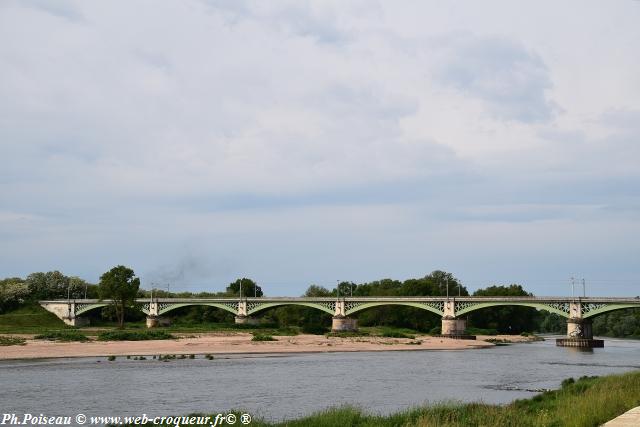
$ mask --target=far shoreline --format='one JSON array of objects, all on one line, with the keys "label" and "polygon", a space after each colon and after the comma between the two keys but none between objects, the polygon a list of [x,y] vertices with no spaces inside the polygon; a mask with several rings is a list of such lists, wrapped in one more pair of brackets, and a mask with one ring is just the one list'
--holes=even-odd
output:
[{"label": "far shoreline", "polygon": [[509,343],[524,343],[536,341],[532,338],[515,335],[477,336],[477,340],[463,340],[417,335],[415,339],[374,337],[329,337],[322,335],[277,336],[275,341],[257,342],[251,341],[252,335],[247,333],[216,333],[176,334],[179,338],[167,340],[125,341],[58,342],[28,338],[26,344],[0,347],[0,361],[8,360],[58,359],[62,358],[143,356],[148,357],[168,354],[175,355],[212,355],[219,358],[248,357],[279,357],[290,355],[348,352],[407,351],[445,351],[490,348],[496,345],[485,340],[492,339],[504,340]]}]

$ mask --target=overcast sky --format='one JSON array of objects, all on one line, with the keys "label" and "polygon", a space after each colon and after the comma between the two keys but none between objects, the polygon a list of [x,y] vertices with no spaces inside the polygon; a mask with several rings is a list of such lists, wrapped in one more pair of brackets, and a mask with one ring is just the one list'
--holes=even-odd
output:
[{"label": "overcast sky", "polygon": [[311,283],[332,287],[338,280],[363,281],[420,277],[438,268],[450,271],[472,290],[492,284],[520,283],[537,295],[570,295],[569,277],[585,278],[589,295],[640,295],[640,2],[631,0],[593,1],[258,1],[3,1],[0,9],[0,278],[56,269],[96,282],[101,273],[120,263],[132,267],[148,288],[151,282],[171,284],[173,290],[221,290],[238,276],[256,279],[269,295],[300,295]]}]

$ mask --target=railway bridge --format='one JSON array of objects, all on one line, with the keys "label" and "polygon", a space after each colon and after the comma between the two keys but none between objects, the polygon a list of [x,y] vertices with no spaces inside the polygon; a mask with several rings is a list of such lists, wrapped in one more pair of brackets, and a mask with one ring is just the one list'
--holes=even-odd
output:
[{"label": "railway bridge", "polygon": [[[324,297],[320,298],[303,297],[215,298],[141,298],[136,301],[136,306],[147,315],[147,327],[154,327],[167,322],[167,316],[171,311],[181,307],[198,305],[216,307],[234,314],[236,323],[252,323],[257,321],[255,315],[264,310],[275,307],[291,305],[310,307],[324,312],[333,316],[332,329],[336,331],[348,331],[357,329],[357,319],[355,315],[360,311],[379,306],[408,306],[428,311],[442,317],[442,334],[446,336],[463,336],[466,326],[465,315],[474,311],[501,306],[525,306],[557,314],[567,319],[567,338],[593,340],[591,319],[600,314],[616,310],[640,307],[640,297],[638,297],[491,297]],[[40,305],[60,318],[69,325],[80,326],[88,324],[87,312],[111,304],[110,300],[75,299],[68,300],[40,301]]]}]

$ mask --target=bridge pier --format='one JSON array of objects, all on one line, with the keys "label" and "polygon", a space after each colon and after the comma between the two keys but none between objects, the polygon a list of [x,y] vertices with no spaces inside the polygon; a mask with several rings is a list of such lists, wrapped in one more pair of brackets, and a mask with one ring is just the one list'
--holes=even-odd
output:
[{"label": "bridge pier", "polygon": [[260,323],[259,319],[250,316],[244,315],[238,315],[236,316],[235,317],[235,324],[240,324],[255,325]]},{"label": "bridge pier", "polygon": [[157,316],[158,315],[149,315],[146,319],[146,327],[149,328],[153,328],[163,326],[169,326],[171,322],[169,318]]},{"label": "bridge pier", "polygon": [[465,335],[466,325],[466,319],[452,317],[450,316],[446,316],[442,318],[441,325],[441,335],[446,336],[461,335]]},{"label": "bridge pier", "polygon": [[575,317],[567,319],[567,338],[556,339],[556,345],[564,347],[595,348],[604,347],[604,340],[593,339],[593,332],[591,319],[587,319]]},{"label": "bridge pier", "polygon": [[342,315],[332,317],[332,332],[353,332],[358,330],[357,323],[357,319],[347,317]]}]

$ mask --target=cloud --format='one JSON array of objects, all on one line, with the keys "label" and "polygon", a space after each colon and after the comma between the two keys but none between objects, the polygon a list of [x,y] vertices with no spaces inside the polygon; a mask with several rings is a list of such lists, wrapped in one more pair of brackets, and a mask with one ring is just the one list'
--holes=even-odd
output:
[{"label": "cloud", "polygon": [[529,123],[550,121],[559,108],[549,99],[547,93],[553,86],[548,68],[540,56],[517,41],[504,37],[496,37],[457,35],[448,39],[445,47],[447,51],[442,63],[437,72],[437,76],[441,82],[458,90],[465,94],[482,100],[493,115],[499,119],[519,121]]},{"label": "cloud", "polygon": [[[638,166],[638,60],[632,45],[620,42],[640,37],[632,12],[623,4],[608,9],[580,4],[585,31],[568,31],[565,20],[549,21],[542,32],[538,20],[522,16],[548,16],[545,4],[507,6],[498,3],[456,5],[353,2],[259,2],[190,0],[175,3],[129,4],[82,2],[64,4],[5,2],[0,7],[0,170],[0,275],[26,274],[34,270],[59,268],[94,280],[113,264],[129,263],[144,277],[223,286],[242,274],[281,288],[281,294],[300,294],[305,284],[343,277],[373,279],[378,275],[410,278],[440,267],[455,268],[457,276],[504,274],[495,261],[515,266],[508,281],[561,273],[563,255],[585,269],[599,262],[598,249],[625,275],[638,275],[637,267],[626,261],[637,249]],[[527,270],[531,258],[555,263],[554,269]],[[547,246],[557,247],[552,259],[542,254]],[[570,239],[585,243],[574,255]],[[557,16],[576,7],[562,3]],[[607,240],[606,228],[616,229],[615,239]],[[593,245],[580,235],[598,235]],[[616,21],[616,34],[603,31]],[[526,236],[527,251],[518,236]]]}]

